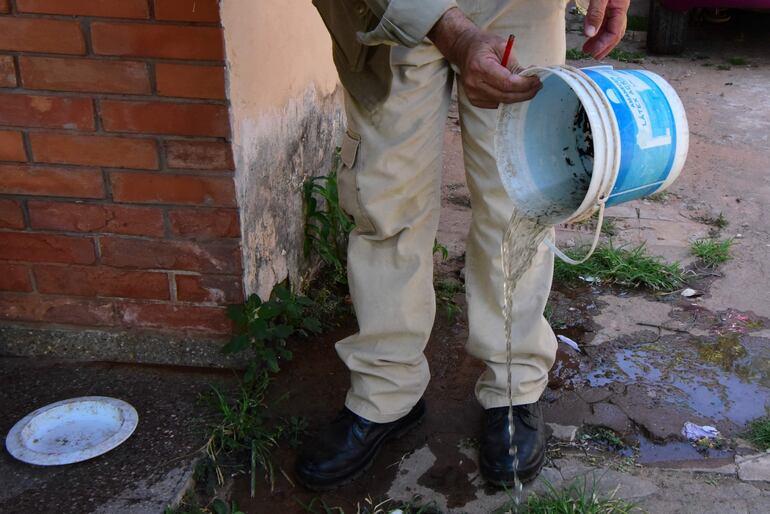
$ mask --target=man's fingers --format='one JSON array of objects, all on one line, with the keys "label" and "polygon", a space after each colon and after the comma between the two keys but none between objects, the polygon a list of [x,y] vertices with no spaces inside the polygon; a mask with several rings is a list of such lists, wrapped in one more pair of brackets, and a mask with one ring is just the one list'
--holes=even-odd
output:
[{"label": "man's fingers", "polygon": [[507,104],[527,101],[533,98],[542,87],[542,85],[539,85],[528,90],[519,92],[502,92],[494,89],[487,84],[482,83],[479,88],[488,96],[492,96],[500,103]]},{"label": "man's fingers", "polygon": [[622,39],[626,26],[626,13],[622,10],[615,10],[608,13],[607,17],[599,33],[594,37],[587,40],[583,46],[583,50],[598,59],[604,58],[617,44]]},{"label": "man's fingers", "polygon": [[496,108],[501,103],[506,104],[527,101],[534,97],[541,88],[541,84],[524,91],[510,92],[502,91],[487,83],[481,82],[482,83],[465,84],[465,93],[473,105],[484,108]]},{"label": "man's fingers", "polygon": [[537,77],[524,77],[513,73],[508,69],[493,61],[486,61],[484,68],[479,70],[477,76],[479,82],[483,82],[502,92],[512,93],[519,92],[524,92],[538,86],[540,82]]},{"label": "man's fingers", "polygon": [[587,37],[592,38],[598,33],[604,20],[605,12],[608,0],[591,0],[587,12],[584,24],[584,32]]}]

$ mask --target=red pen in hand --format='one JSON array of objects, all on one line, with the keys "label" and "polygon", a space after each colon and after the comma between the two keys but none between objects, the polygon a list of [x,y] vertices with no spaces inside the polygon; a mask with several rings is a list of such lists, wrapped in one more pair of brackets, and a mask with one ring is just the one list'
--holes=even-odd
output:
[{"label": "red pen in hand", "polygon": [[508,62],[513,45],[515,40],[515,36],[511,33],[509,36],[501,63],[502,67],[507,67]]}]

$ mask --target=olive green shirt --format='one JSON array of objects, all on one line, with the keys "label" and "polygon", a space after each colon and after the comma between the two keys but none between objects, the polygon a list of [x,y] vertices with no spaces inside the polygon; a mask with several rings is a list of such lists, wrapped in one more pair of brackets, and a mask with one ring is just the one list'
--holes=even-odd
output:
[{"label": "olive green shirt", "polygon": [[456,6],[456,0],[312,0],[332,36],[334,61],[343,85],[350,95],[368,109],[373,111],[388,95],[390,90],[391,74],[389,58],[389,45],[415,46],[424,40],[433,26],[448,9]]}]

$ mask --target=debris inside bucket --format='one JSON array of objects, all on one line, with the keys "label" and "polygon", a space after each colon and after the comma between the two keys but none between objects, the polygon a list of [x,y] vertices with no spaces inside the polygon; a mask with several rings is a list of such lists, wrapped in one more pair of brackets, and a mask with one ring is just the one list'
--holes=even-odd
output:
[{"label": "debris inside bucket", "polygon": [[571,195],[581,203],[589,187],[593,171],[594,157],[594,149],[592,132],[588,116],[582,104],[578,104],[578,108],[575,114],[572,129],[575,135],[576,148],[579,160],[578,164],[568,157],[564,157],[567,165],[574,169],[572,173],[575,185],[575,189]]}]

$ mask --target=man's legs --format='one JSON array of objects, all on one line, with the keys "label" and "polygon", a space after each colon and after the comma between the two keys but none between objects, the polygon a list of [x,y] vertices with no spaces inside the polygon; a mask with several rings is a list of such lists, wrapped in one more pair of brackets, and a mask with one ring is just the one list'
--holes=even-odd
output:
[{"label": "man's legs", "polygon": [[[468,352],[484,361],[488,366],[476,385],[476,396],[485,409],[508,405],[507,391],[506,344],[504,337],[503,298],[503,277],[501,255],[501,241],[514,206],[504,191],[498,174],[494,153],[494,134],[497,118],[497,110],[481,109],[471,106],[461,89],[459,99],[465,166],[473,213],[467,244],[466,267],[466,285],[470,333],[467,345]],[[515,291],[512,333],[513,355],[513,382],[512,395],[515,405],[536,402],[547,384],[547,374],[555,359],[556,344],[554,334],[542,314],[550,291],[554,256],[542,244],[531,267],[522,277]],[[509,7],[500,11],[482,27],[499,35],[516,34],[515,51],[521,66],[562,64],[565,57],[564,2],[525,0],[512,2]],[[484,12],[478,15],[483,24]]]},{"label": "man's legs", "polygon": [[393,83],[390,96],[375,113],[369,112],[347,97],[348,134],[360,140],[355,161],[341,171],[340,192],[343,207],[355,216],[357,227],[350,236],[348,255],[349,286],[359,325],[359,332],[337,343],[337,353],[351,371],[351,384],[345,406],[358,415],[378,423],[390,422],[406,415],[421,397],[429,380],[428,366],[423,352],[433,324],[435,312],[432,247],[439,220],[441,156],[444,126],[450,97],[452,72],[440,53],[430,44],[412,49],[393,47],[392,52]]},{"label": "man's legs", "polygon": [[[485,410],[485,426],[482,433],[479,463],[481,474],[492,483],[510,486],[516,478],[525,482],[535,478],[543,465],[545,448],[544,425],[537,401],[547,385],[548,373],[554,361],[556,349],[555,337],[543,314],[550,290],[553,268],[553,256],[543,244],[520,280],[513,294],[512,343],[512,400],[516,407],[513,419],[518,463],[510,455],[507,380],[507,358],[503,311],[503,278],[500,243],[514,207],[501,185],[494,156],[494,134],[498,111],[477,108],[471,105],[461,89],[459,93],[460,114],[467,181],[471,193],[472,221],[467,243],[466,264],[466,288],[469,322],[468,352],[484,361],[487,367],[477,382],[476,395]],[[482,12],[475,15],[483,28],[502,36],[512,33],[516,36],[515,54],[522,66],[562,64],[565,56],[564,1],[519,0],[510,2],[505,8],[489,16]]]},{"label": "man's legs", "polygon": [[423,352],[433,324],[435,312],[432,247],[439,219],[440,197],[441,148],[452,83],[452,72],[440,53],[430,44],[411,49],[393,47],[391,54],[393,81],[390,97],[374,112],[369,112],[347,95],[346,102],[348,129],[342,147],[343,166],[337,177],[341,206],[355,218],[356,227],[350,236],[348,255],[349,286],[359,325],[359,332],[337,343],[336,350],[351,372],[351,384],[345,403],[347,408],[310,444],[305,446],[296,464],[297,479],[306,487],[318,490],[329,489],[353,479],[366,469],[383,443],[411,428],[422,418],[425,408],[421,399],[429,379],[428,365]]}]

